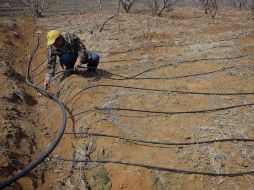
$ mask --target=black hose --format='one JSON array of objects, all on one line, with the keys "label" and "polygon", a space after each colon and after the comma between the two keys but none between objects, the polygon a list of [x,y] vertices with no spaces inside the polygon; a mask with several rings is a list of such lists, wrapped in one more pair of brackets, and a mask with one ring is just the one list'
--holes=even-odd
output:
[{"label": "black hose", "polygon": [[243,107],[250,106],[254,106],[254,103],[249,103],[247,104],[242,104],[230,106],[218,108],[212,109],[199,110],[189,111],[168,112],[164,111],[160,111],[142,110],[138,109],[122,108],[100,108],[98,107],[91,109],[84,110],[78,113],[72,115],[68,118],[72,118],[75,117],[84,113],[96,111],[125,111],[136,112],[153,114],[166,115],[172,115],[189,114],[207,113],[221,111],[226,110]]},{"label": "black hose", "polygon": [[254,142],[254,139],[244,138],[232,138],[218,139],[202,141],[186,142],[176,142],[158,141],[144,140],[131,138],[114,135],[103,134],[94,132],[67,132],[63,134],[70,135],[83,135],[87,137],[88,136],[94,136],[103,137],[114,138],[122,140],[131,141],[142,143],[152,144],[159,145],[177,146],[186,145],[195,145],[206,144],[210,144],[218,142],[231,142],[235,141],[240,142]]},{"label": "black hose", "polygon": [[184,174],[189,174],[204,175],[217,177],[220,176],[227,177],[231,177],[247,175],[254,175],[254,170],[252,171],[243,172],[227,173],[219,173],[207,172],[203,172],[188,170],[178,169],[161,166],[148,164],[137,163],[124,161],[106,160],[90,160],[86,159],[82,160],[68,159],[59,158],[55,157],[52,157],[52,158],[63,161],[73,162],[92,163],[102,163],[104,164],[109,163],[125,165],[132,166],[136,166],[145,168],[149,169],[165,171],[173,173]]},{"label": "black hose", "polygon": [[81,93],[89,89],[100,87],[106,87],[121,88],[137,90],[149,91],[156,92],[176,93],[183,94],[193,94],[202,95],[206,95],[227,96],[232,96],[249,95],[254,95],[254,92],[237,92],[227,93],[209,92],[197,92],[191,91],[173,90],[161,89],[145,88],[129,86],[115,85],[102,84],[98,84],[98,85],[89,86],[85,88],[84,88],[74,95],[73,97],[68,100],[66,104],[68,104],[76,97]]},{"label": "black hose", "polygon": [[30,58],[28,62],[26,76],[26,80],[27,84],[34,88],[34,89],[38,91],[49,98],[57,103],[62,112],[63,116],[63,118],[60,132],[58,134],[55,140],[45,152],[35,161],[26,166],[25,169],[22,170],[15,175],[11,177],[5,181],[0,183],[0,189],[1,189],[5,188],[13,183],[22,177],[24,177],[25,176],[40,164],[49,156],[58,144],[60,141],[64,133],[66,126],[67,117],[64,105],[63,104],[55,95],[48,92],[34,85],[31,80],[29,74],[30,68],[32,61],[33,57],[38,49],[39,47],[39,36],[37,39],[37,45],[36,47],[31,54]]},{"label": "black hose", "polygon": [[[180,79],[184,78],[195,77],[200,76],[207,75],[215,73],[220,72],[231,69],[238,67],[236,66],[230,66],[232,67],[227,67],[220,69],[215,70],[207,72],[199,73],[194,74],[186,75],[171,77],[135,77],[137,76],[126,77],[119,75],[118,76],[122,78],[110,78],[110,77],[106,79],[117,80],[131,80],[129,79],[134,80],[169,80]],[[143,74],[144,72],[140,73]],[[241,66],[243,65],[238,65]],[[144,71],[146,72],[148,71]],[[115,75],[114,73],[113,75]]]},{"label": "black hose", "polygon": [[[238,66],[234,66],[213,71],[210,72],[197,74],[182,76],[167,78],[160,77],[160,78],[145,77],[135,78],[138,76],[151,71],[157,69],[168,67],[173,65],[171,62],[170,64],[166,64],[154,67],[143,71],[135,75],[131,76],[123,76],[118,74],[112,73],[110,74],[114,76],[120,77],[120,79],[108,77],[107,79],[116,80],[127,80],[131,79],[138,80],[148,80],[146,79],[153,80],[169,80],[185,78],[189,77],[198,76],[202,75],[209,74],[222,71],[227,69],[231,69]],[[239,55],[241,56],[231,57],[204,58],[199,59],[187,60],[177,62],[179,65],[193,62],[202,61],[216,60],[220,60],[229,59],[227,60],[235,59],[239,59],[247,56],[248,57],[250,55]],[[99,63],[113,62],[126,61],[128,60],[116,60],[112,61],[102,61]],[[61,71],[57,73],[56,72],[57,77],[58,77],[65,72],[70,70],[64,70],[66,71]],[[46,68],[45,68],[36,75],[38,75],[42,73],[42,72],[46,70]],[[140,60],[145,58],[139,58],[137,59],[132,59],[135,60]],[[44,81],[42,81],[37,84],[38,85],[39,85]],[[85,68],[89,68],[87,67],[82,67]],[[241,66],[243,65],[238,65]],[[69,69],[72,70],[74,69]]]},{"label": "black hose", "polygon": [[254,104],[254,103],[250,103],[248,104],[243,104],[230,106],[218,108],[212,109],[197,110],[191,111],[184,111],[172,112],[160,111],[142,110],[137,109],[123,108],[95,108],[96,110],[107,111],[115,111],[113,110],[120,111],[124,111],[139,112],[143,113],[160,114],[168,115],[185,114],[191,114],[204,113],[215,112],[220,111],[227,110],[235,108],[250,106],[253,106]]}]

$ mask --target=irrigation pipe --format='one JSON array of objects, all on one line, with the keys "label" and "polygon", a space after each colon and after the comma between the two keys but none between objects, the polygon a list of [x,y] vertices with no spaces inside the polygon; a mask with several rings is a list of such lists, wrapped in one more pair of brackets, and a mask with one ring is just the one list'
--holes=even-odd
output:
[{"label": "irrigation pipe", "polygon": [[[240,59],[246,57],[251,57],[248,55],[239,55],[241,56],[231,57],[223,57],[205,58],[189,60],[178,61],[177,64],[182,65],[180,64],[185,64],[194,62],[203,61],[221,60],[227,60]],[[164,64],[148,69],[141,72],[135,75],[131,76],[122,76],[117,74],[111,73],[111,75],[121,77],[122,79],[109,78],[107,79],[117,80],[132,79],[136,79],[135,77],[139,76],[140,75],[151,71],[157,69],[165,68],[174,65],[171,63],[167,64]],[[100,63],[120,62],[123,61],[137,60],[148,59],[148,58],[147,58],[136,58],[138,59],[122,60],[104,61],[100,61]],[[37,76],[41,74],[42,72],[46,70],[46,68],[45,68],[37,74]],[[151,79],[158,80],[157,78],[139,78],[142,79]],[[63,73],[65,72],[63,71],[61,71],[56,74],[61,74],[57,76],[59,76]],[[167,80],[167,79],[171,80],[171,78],[158,78],[160,79]],[[172,57],[164,57],[163,60],[169,58],[174,58]],[[185,77],[181,77],[180,75],[180,78],[187,78],[187,76]],[[40,84],[44,81],[42,81],[37,84],[38,85]],[[149,58],[150,59],[155,59],[153,58]],[[82,68],[86,68],[88,67],[84,67]],[[216,72],[218,72],[217,70]],[[208,72],[207,74],[209,74]],[[173,77],[172,79],[174,79]],[[177,79],[176,77],[175,79]]]},{"label": "irrigation pipe", "polygon": [[102,137],[113,138],[127,141],[131,141],[136,142],[149,144],[160,145],[174,146],[191,145],[210,144],[218,142],[235,142],[233,141],[240,142],[254,142],[254,139],[244,138],[231,138],[219,139],[202,141],[186,142],[176,142],[160,141],[156,141],[137,139],[133,138],[123,137],[117,135],[101,134],[103,133],[93,132],[66,132],[65,135],[82,135],[82,137],[93,136]]},{"label": "irrigation pipe", "polygon": [[49,156],[56,147],[60,141],[64,133],[66,126],[67,117],[64,105],[63,104],[55,95],[44,90],[34,85],[30,78],[30,73],[29,75],[31,65],[33,58],[39,47],[39,36],[37,39],[37,44],[36,48],[32,51],[30,58],[27,65],[26,78],[26,83],[42,94],[58,104],[59,107],[62,112],[63,117],[61,126],[60,131],[57,136],[55,140],[41,156],[36,160],[28,165],[22,170],[20,171],[16,174],[5,181],[1,182],[0,185],[0,189],[6,188],[19,179],[25,176],[40,164]]},{"label": "irrigation pipe", "polygon": [[205,175],[217,177],[220,176],[227,177],[231,177],[247,175],[254,175],[254,170],[252,171],[241,172],[229,173],[221,173],[205,172],[201,172],[189,170],[178,169],[161,166],[157,165],[147,164],[138,163],[125,161],[105,160],[91,160],[87,159],[81,160],[71,159],[67,159],[56,157],[51,157],[57,160],[65,161],[69,162],[73,162],[90,163],[98,163],[109,164],[107,163],[125,165],[132,166],[141,167],[149,169],[165,171],[173,173],[184,174],[188,174]]},{"label": "irrigation pipe", "polygon": [[209,92],[199,92],[191,91],[173,90],[161,89],[147,88],[135,87],[131,86],[115,85],[104,84],[100,84],[98,85],[92,85],[82,89],[72,97],[65,103],[66,105],[68,104],[75,98],[80,94],[85,91],[89,89],[101,87],[105,87],[120,88],[136,90],[148,91],[155,92],[175,93],[182,94],[192,94],[201,95],[205,95],[212,96],[210,95],[219,96],[233,96],[250,95],[254,95],[254,92],[237,92],[227,93]]}]

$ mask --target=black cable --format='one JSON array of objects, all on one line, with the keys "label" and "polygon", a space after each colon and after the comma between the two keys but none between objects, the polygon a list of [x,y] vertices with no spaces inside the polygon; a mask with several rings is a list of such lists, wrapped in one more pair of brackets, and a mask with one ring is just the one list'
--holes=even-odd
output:
[{"label": "black cable", "polygon": [[[139,73],[129,77],[126,77],[118,74],[112,73],[110,73],[111,75],[123,78],[124,79],[119,79],[120,80],[122,80],[131,79],[143,74],[159,68],[161,67],[159,65],[158,67],[154,67],[149,69],[147,69]],[[66,70],[60,71],[56,73],[54,79],[52,80],[56,80],[59,77],[66,72],[70,71],[74,71],[74,69],[70,69]],[[82,66],[82,70],[83,69],[93,68],[93,67]],[[107,79],[115,80],[119,80],[117,79],[111,78],[108,77]],[[37,84],[38,85],[39,85],[44,82],[42,81]],[[104,72],[102,71],[104,70],[99,69],[96,70]],[[168,66],[172,65],[174,64],[170,64]],[[47,69],[42,70],[44,71]]]},{"label": "black cable", "polygon": [[[230,66],[232,67],[228,67],[224,68],[211,71],[207,72],[193,74],[187,75],[178,76],[174,77],[141,77],[137,78],[136,76],[134,77],[125,77],[118,75],[121,77],[123,78],[118,79],[120,78],[108,78],[106,79],[117,80],[130,80],[128,79],[135,80],[170,80],[186,78],[197,76],[199,76],[211,74],[227,70],[232,69],[238,67],[236,66]],[[238,65],[241,66],[243,65]],[[114,73],[113,75],[115,75]]]},{"label": "black cable", "polygon": [[89,89],[100,87],[106,87],[121,88],[137,90],[149,91],[156,92],[176,93],[183,94],[192,94],[203,95],[207,95],[224,96],[232,96],[249,95],[254,95],[254,92],[242,92],[226,93],[208,92],[200,92],[188,91],[174,90],[160,89],[146,88],[134,87],[130,86],[114,85],[102,84],[98,84],[100,85],[95,85],[84,88],[74,95],[70,100],[66,102],[66,106],[68,104],[76,97],[84,91],[88,90]]},{"label": "black cable", "polygon": [[96,110],[109,111],[115,111],[113,110],[120,111],[124,111],[139,112],[143,113],[160,114],[170,115],[183,114],[189,114],[204,113],[215,112],[225,110],[241,107],[249,106],[253,106],[254,104],[254,103],[250,103],[248,104],[243,104],[231,106],[218,108],[212,109],[201,110],[189,111],[170,112],[160,111],[142,110],[137,109],[121,108],[96,108]]},{"label": "black cable", "polygon": [[243,104],[231,106],[218,108],[212,109],[201,110],[187,111],[172,112],[160,111],[142,110],[138,109],[120,108],[101,108],[97,107],[92,109],[85,110],[78,113],[74,114],[68,118],[72,118],[75,117],[84,113],[96,111],[125,111],[136,112],[153,114],[166,115],[173,115],[186,114],[190,114],[207,113],[221,111],[236,108],[249,106],[253,106],[254,104],[254,103],[251,103],[247,104]]},{"label": "black cable", "polygon": [[[40,67],[46,62],[48,58],[45,59],[45,60],[38,65],[31,71],[30,70],[31,73],[38,69]],[[37,74],[36,73],[36,75],[37,75]]]},{"label": "black cable", "polygon": [[[113,73],[110,73],[111,75],[120,77],[120,79],[112,78],[108,77],[107,79],[116,80],[126,80],[131,79],[140,80],[144,79],[157,80],[169,80],[176,79],[185,78],[189,77],[202,75],[203,74],[198,74],[175,77],[167,78],[153,78],[149,77],[145,78],[134,78],[140,75],[151,71],[156,69],[165,68],[173,65],[171,62],[170,64],[166,64],[154,67],[151,68],[143,71],[137,74],[132,76],[128,76],[128,77]],[[244,57],[248,57],[250,55],[240,55],[242,56],[230,57],[224,57],[206,58],[190,60],[187,60],[178,62],[178,64],[183,64],[200,61],[219,60],[235,59],[239,59]],[[74,69],[69,69],[71,70],[58,71],[60,72],[56,73],[56,77],[55,79],[65,72],[73,70]],[[115,60],[113,61],[108,61],[109,62],[126,61],[128,60]],[[215,72],[220,72],[218,71],[211,71],[213,72],[203,73],[205,74],[209,74]],[[46,68],[45,68],[40,72],[39,71],[38,75],[42,73],[42,72],[46,70]],[[44,81],[42,81],[37,84],[38,85],[39,85]],[[139,60],[144,58],[139,58],[135,60]],[[99,62],[102,63],[106,63],[107,61],[103,61],[105,62]],[[221,69],[221,71],[225,70],[226,69]],[[82,67],[85,68],[89,68],[87,67]],[[230,66],[229,69],[231,68]]]},{"label": "black cable", "polygon": [[227,177],[231,177],[247,175],[254,175],[254,170],[252,171],[243,172],[227,173],[221,173],[207,172],[203,172],[188,170],[178,169],[161,166],[157,165],[147,164],[137,163],[124,161],[106,160],[90,160],[86,159],[82,160],[71,159],[67,159],[56,157],[50,157],[57,160],[72,162],[92,163],[101,163],[106,164],[108,163],[125,165],[132,166],[136,166],[145,168],[149,169],[165,171],[173,173],[184,174],[189,174],[204,175],[217,177],[220,176]]},{"label": "black cable", "polygon": [[[175,64],[178,64],[178,66],[182,64],[190,63],[194,62],[203,61],[222,60],[226,60],[239,59],[246,57],[249,57],[249,55],[239,55],[241,56],[229,57],[218,57],[204,58],[188,60],[179,61]],[[116,74],[112,73],[112,75],[118,76],[123,78],[130,79],[140,75],[151,71],[157,69],[159,69],[171,66],[173,65],[172,63],[169,63],[165,64],[159,65],[155,67],[153,67],[135,75],[131,76],[123,76]],[[101,61],[100,63],[114,62],[129,61],[127,60],[115,60],[111,61]],[[130,59],[133,60],[137,60],[148,59],[146,58],[139,58],[135,59]],[[173,57],[165,57],[162,59],[170,59]],[[153,59],[155,58],[150,58]]]},{"label": "black cable", "polygon": [[158,141],[144,140],[131,138],[118,136],[116,135],[111,135],[94,132],[67,132],[63,134],[70,135],[77,135],[94,136],[103,137],[114,138],[122,140],[131,141],[142,143],[152,144],[159,145],[179,146],[184,145],[195,145],[206,144],[210,144],[218,142],[231,142],[236,141],[241,142],[239,141],[246,142],[254,142],[254,139],[244,138],[232,138],[218,139],[202,141],[186,142],[176,142]]},{"label": "black cable", "polygon": [[0,189],[1,189],[5,188],[13,183],[22,177],[24,177],[25,176],[40,164],[49,156],[58,144],[60,141],[64,133],[66,127],[67,117],[64,105],[63,104],[55,95],[48,92],[34,85],[31,80],[30,77],[29,73],[32,60],[35,54],[39,47],[39,36],[37,39],[37,45],[36,47],[31,54],[30,58],[27,65],[26,80],[27,84],[31,86],[38,91],[49,98],[57,103],[62,112],[63,116],[62,122],[61,129],[57,136],[55,140],[43,154],[36,160],[28,165],[22,170],[20,171],[15,175],[4,181],[0,183]]},{"label": "black cable", "polygon": [[[147,69],[139,73],[132,76],[127,77],[117,74],[111,73],[111,75],[120,77],[123,79],[115,79],[117,80],[121,80],[132,79],[138,76],[143,74],[154,70],[160,68],[160,66],[156,66],[158,67],[152,67],[154,68]],[[116,80],[113,78],[108,77],[107,79],[109,79]],[[170,64],[167,66],[171,66],[174,64]]]},{"label": "black cable", "polygon": [[[231,57],[223,57],[205,58],[189,60],[185,60],[177,62],[180,66],[180,64],[184,64],[193,62],[202,61],[220,60],[224,60],[239,59],[244,57],[248,57],[250,55],[239,55],[241,56]],[[135,75],[131,76],[124,76],[112,73],[111,74],[111,75],[121,77],[122,79],[109,78],[107,79],[118,80],[132,79],[142,74],[152,71],[152,70],[159,69],[171,66],[174,64],[170,63],[168,64],[160,65],[143,71]],[[217,70],[205,73],[205,74],[209,74],[215,72],[224,71],[222,70],[230,69],[235,67],[237,66],[231,66],[233,67],[224,68],[220,70]],[[115,60],[113,61],[107,61],[109,62],[126,61],[128,60]],[[187,75],[185,76],[179,76],[179,78],[185,78],[192,75]],[[153,78],[139,78],[140,80],[143,79],[155,79]],[[161,79],[175,79],[173,78],[158,78]],[[192,76],[197,76],[200,74],[195,74]],[[135,59],[135,60],[139,60],[142,58],[137,58],[139,59]],[[107,63],[105,62],[99,62],[102,63]],[[174,78],[177,79],[178,79],[178,77]],[[241,66],[240,64],[239,66]]]}]

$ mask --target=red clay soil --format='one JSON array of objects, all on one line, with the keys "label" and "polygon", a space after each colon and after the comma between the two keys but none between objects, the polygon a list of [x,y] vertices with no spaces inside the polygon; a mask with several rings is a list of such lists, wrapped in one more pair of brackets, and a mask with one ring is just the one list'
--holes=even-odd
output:
[{"label": "red clay soil", "polygon": [[[54,140],[50,136],[54,137],[54,131],[43,124],[43,116],[38,110],[38,94],[30,87],[25,83],[25,76],[26,66],[30,52],[35,46],[36,42],[33,33],[35,26],[35,20],[28,17],[24,17],[17,20],[13,19],[2,19],[0,25],[0,58],[1,62],[0,67],[0,83],[1,87],[0,96],[0,103],[1,107],[0,112],[0,137],[1,152],[0,161],[0,180],[2,181],[15,174],[37,158],[46,150],[45,148],[50,144],[50,140]],[[42,165],[42,166],[32,172],[26,177],[23,178],[13,185],[14,189],[36,189],[44,183],[43,174],[46,167]],[[54,108],[54,104],[52,104],[52,108]]]}]

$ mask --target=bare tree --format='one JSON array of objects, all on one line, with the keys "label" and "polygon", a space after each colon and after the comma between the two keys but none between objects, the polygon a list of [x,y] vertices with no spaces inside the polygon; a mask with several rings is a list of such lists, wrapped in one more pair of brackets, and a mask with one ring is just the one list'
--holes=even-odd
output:
[{"label": "bare tree", "polygon": [[99,11],[103,10],[102,9],[102,4],[101,0],[98,0],[99,6]]},{"label": "bare tree", "polygon": [[241,0],[240,2],[240,6],[238,7],[242,8],[240,7],[245,7],[247,3],[247,0]]},{"label": "bare tree", "polygon": [[144,47],[147,51],[149,48],[150,46],[151,48],[151,27],[152,29],[151,23],[149,18],[148,16],[146,20],[146,18],[141,18],[143,19],[139,20],[140,26],[142,30],[143,36],[145,43],[144,42]]},{"label": "bare tree", "polygon": [[233,4],[234,7],[238,7],[241,8],[246,6],[247,0],[231,0]]},{"label": "bare tree", "polygon": [[161,15],[164,10],[168,10],[168,11],[172,10],[173,6],[176,4],[176,0],[145,0],[144,3],[147,6],[151,9],[152,9],[153,13],[158,16],[162,16]]},{"label": "bare tree", "polygon": [[205,9],[205,14],[208,14],[208,1],[210,0],[200,0],[203,5]]},{"label": "bare tree", "polygon": [[129,12],[132,7],[138,0],[121,0],[121,3],[126,13],[130,13]]},{"label": "bare tree", "polygon": [[43,17],[43,15],[42,14],[45,3],[45,0],[19,0],[17,1],[29,8],[30,11],[38,17]]},{"label": "bare tree", "polygon": [[250,5],[252,14],[253,18],[254,16],[254,0],[252,0]]},{"label": "bare tree", "polygon": [[217,12],[218,8],[217,4],[217,0],[200,0],[202,4],[203,4],[205,9],[205,13],[207,14],[209,13],[212,17],[213,18],[214,18]]},{"label": "bare tree", "polygon": [[113,14],[115,15],[110,16],[102,25],[99,30],[99,32],[102,32],[106,23],[110,20],[114,18],[116,16],[117,16],[120,10],[121,0],[119,0],[118,3],[117,9],[115,13]]}]

